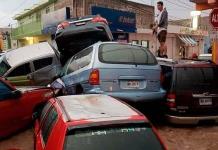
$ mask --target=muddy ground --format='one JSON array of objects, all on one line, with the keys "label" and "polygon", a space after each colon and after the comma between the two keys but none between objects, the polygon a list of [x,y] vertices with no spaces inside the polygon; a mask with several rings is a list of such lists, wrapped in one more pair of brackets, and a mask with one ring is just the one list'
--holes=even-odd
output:
[{"label": "muddy ground", "polygon": [[[151,111],[152,110],[146,111],[144,111],[145,107],[141,108],[137,108],[142,112],[147,116],[148,116],[151,121],[158,130],[161,137],[168,148],[170,150],[218,150],[218,125],[212,124],[207,124],[195,126],[174,126],[170,125],[164,121],[163,116],[159,114],[163,114],[162,112],[152,113],[153,114],[147,113]],[[32,128],[11,137],[2,141],[0,141],[0,150],[18,149],[23,150],[33,150],[33,133]]]}]

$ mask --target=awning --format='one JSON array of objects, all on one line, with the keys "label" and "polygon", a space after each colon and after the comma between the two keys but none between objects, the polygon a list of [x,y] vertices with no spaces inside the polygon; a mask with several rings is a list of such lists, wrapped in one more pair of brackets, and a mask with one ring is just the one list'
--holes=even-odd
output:
[{"label": "awning", "polygon": [[197,44],[197,43],[191,36],[187,35],[180,35],[178,36],[181,41],[187,46],[196,46]]}]

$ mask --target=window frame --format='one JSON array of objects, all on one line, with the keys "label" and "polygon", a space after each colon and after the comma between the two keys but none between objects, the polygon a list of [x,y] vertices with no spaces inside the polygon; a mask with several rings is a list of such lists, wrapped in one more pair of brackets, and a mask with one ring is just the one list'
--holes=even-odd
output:
[{"label": "window frame", "polygon": [[139,44],[139,40],[132,40],[131,44],[132,43],[134,45],[138,45]]},{"label": "window frame", "polygon": [[[84,68],[88,66],[89,66],[92,61],[93,51],[94,53],[94,48],[95,47],[91,46],[87,48],[86,48],[72,57],[69,63],[65,72],[66,75],[70,74],[74,72]],[[91,58],[89,62],[89,63],[84,66],[81,67],[77,61],[79,58],[80,58],[80,59],[85,57],[89,55],[92,55],[91,56]],[[68,72],[69,68],[69,67],[72,63],[76,63],[75,64],[77,67],[77,69],[72,72]],[[83,55],[82,57],[79,57],[80,55],[87,52],[88,51],[91,50],[88,54],[88,55]]]},{"label": "window frame", "polygon": [[[87,67],[90,63],[91,63],[93,51],[93,47],[89,47],[85,49],[78,53],[76,58],[75,59],[75,60],[78,65],[80,69],[83,68]],[[88,64],[84,65],[85,66],[80,66],[80,63],[83,61],[79,62],[78,63],[78,59],[81,59],[87,56],[89,56],[90,54],[91,58],[89,61],[88,59]],[[85,52],[86,55],[84,55]]]},{"label": "window frame", "polygon": [[[154,63],[144,63],[128,62],[118,62],[110,61],[106,61],[103,59],[101,54],[99,54],[103,52],[103,47],[106,45],[110,45],[108,44],[103,44],[99,46],[98,55],[98,60],[102,63],[109,64],[113,64],[128,65],[144,65],[151,66],[158,65],[158,63],[155,57],[147,48],[138,46],[136,45],[130,45],[120,44],[123,46],[130,46],[142,49],[143,50],[144,50],[148,58],[149,54],[150,55],[154,61]],[[119,44],[113,44],[116,45],[121,45]],[[132,51],[131,53],[133,54]],[[135,55],[134,56],[135,58]]]},{"label": "window frame", "polygon": [[[127,124],[111,125],[100,126],[96,125],[98,126],[93,126],[81,128],[68,128],[68,130],[65,136],[64,144],[63,149],[66,150],[68,142],[68,138],[72,138],[76,135],[78,134],[76,132],[78,131],[82,133],[83,133],[84,130],[84,133],[91,133],[93,131],[102,131],[107,130],[109,131],[111,129],[115,131],[123,128],[123,129],[128,128],[146,128],[146,130],[149,129],[149,131],[152,135],[156,143],[158,143],[161,148],[163,148],[163,144],[161,142],[158,138],[154,131],[152,129],[150,125],[151,124],[143,123],[138,123],[134,124],[130,123],[125,123]],[[113,132],[115,133],[117,132]],[[145,131],[144,132],[145,134]]]},{"label": "window frame", "polygon": [[[22,76],[26,76],[32,73],[33,71],[32,72],[31,62],[28,62],[21,64],[17,66],[11,68],[9,72],[7,73],[6,77],[15,77]],[[28,66],[30,70],[30,72],[28,74],[22,75],[10,76],[10,75],[13,71],[19,67],[23,66],[24,65],[26,64],[30,64]]]},{"label": "window frame", "polygon": [[[195,83],[197,83],[202,84],[202,80],[204,85],[209,83],[204,81],[207,81],[204,79],[208,77],[206,76],[204,76],[204,69],[213,69],[213,71],[217,71],[218,68],[216,67],[211,66],[201,67],[194,67],[190,66],[192,67],[178,67],[176,68],[176,72],[175,79],[176,77],[175,83],[175,87],[174,87],[177,92],[183,92],[189,90],[193,87]],[[194,80],[192,80],[191,84],[181,84],[184,83],[188,83],[183,81],[186,79],[182,78],[181,80],[181,77],[185,77],[181,75],[183,75],[184,75],[184,71],[182,70],[189,71],[190,71],[190,70],[197,74],[196,70],[202,73],[197,75],[198,78]],[[192,74],[193,75],[187,74],[191,72],[186,72],[186,74],[185,75],[188,75],[188,80],[191,80],[192,76],[193,78],[195,74],[194,75]],[[214,73],[214,78],[215,76],[217,72],[212,72]],[[197,80],[200,79],[200,75],[202,76],[201,80]],[[198,86],[198,89],[202,88]],[[211,87],[215,85],[210,85]],[[217,83],[217,82],[218,81],[214,82]],[[195,69],[199,69],[197,70]],[[181,73],[182,71],[182,74]]]},{"label": "window frame", "polygon": [[[1,80],[0,79],[0,84],[4,85],[7,89],[9,92],[6,94],[10,94],[13,90],[11,87],[6,84]],[[0,102],[6,100],[10,99],[10,96],[9,98],[5,98],[7,99],[3,98],[1,99],[0,97]],[[1,96],[1,92],[0,94]]]},{"label": "window frame", "polygon": [[[149,48],[149,40],[142,40],[141,42],[141,46],[147,48]],[[146,43],[147,46],[146,46],[142,43]]]},{"label": "window frame", "polygon": [[[34,67],[34,71],[38,71],[52,65],[54,60],[53,56],[49,56],[49,57],[40,58],[32,61],[33,67]],[[40,68],[36,68],[35,62],[38,61],[45,60],[46,59],[51,59],[51,63],[48,63],[50,64],[42,67],[40,65]]]},{"label": "window frame", "polygon": [[[59,116],[58,112],[56,108],[52,103],[51,105],[48,109],[40,125],[41,126],[40,129],[41,138],[42,142],[44,145],[44,146],[46,145],[53,130],[58,121],[59,117]],[[54,110],[56,117],[56,118],[51,120],[50,124],[48,123],[49,119],[48,121],[49,118],[47,117],[51,117],[50,114],[51,112],[52,114],[52,110]],[[44,133],[43,128],[47,125],[48,125],[47,128],[46,133],[47,131],[46,135],[47,134],[46,140],[44,139],[45,137],[43,136],[46,136],[42,134],[44,134],[43,131]]]}]

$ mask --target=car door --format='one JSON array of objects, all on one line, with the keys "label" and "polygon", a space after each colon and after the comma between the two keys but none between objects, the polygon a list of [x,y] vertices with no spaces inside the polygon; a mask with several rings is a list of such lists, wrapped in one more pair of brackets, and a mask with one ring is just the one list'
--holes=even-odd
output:
[{"label": "car door", "polygon": [[14,85],[19,86],[23,86],[34,85],[34,81],[30,78],[29,79],[29,75],[30,75],[32,71],[30,65],[29,61],[28,63],[23,64],[16,67],[6,75],[6,78]]},{"label": "car door", "polygon": [[22,107],[22,102],[21,104],[22,96],[21,94],[20,97],[21,98],[16,98],[14,89],[13,89],[6,84],[1,80],[0,81],[0,120],[0,138],[8,135],[14,132],[18,129],[19,129],[22,123],[20,122],[22,115],[22,111],[21,113]]},{"label": "car door", "polygon": [[53,61],[54,61],[52,56],[49,56],[49,57],[38,59],[33,61],[34,69],[35,70],[33,74],[32,75],[33,78],[36,85],[45,85],[49,84],[52,80],[57,74],[56,68],[55,67],[57,66],[53,66]]}]

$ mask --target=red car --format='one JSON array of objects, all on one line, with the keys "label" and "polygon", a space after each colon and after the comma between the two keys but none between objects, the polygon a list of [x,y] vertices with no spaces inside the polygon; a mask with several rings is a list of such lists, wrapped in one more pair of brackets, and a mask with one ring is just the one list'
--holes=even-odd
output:
[{"label": "red car", "polygon": [[39,150],[114,150],[165,150],[166,148],[161,141],[156,131],[149,122],[146,117],[126,104],[106,95],[78,95],[76,96],[66,96],[50,99],[43,109],[40,117],[36,120],[34,129],[35,137],[35,149]]},{"label": "red car", "polygon": [[10,135],[25,127],[31,123],[32,119],[32,114],[45,104],[47,100],[54,96],[52,89],[47,88],[36,89],[32,88],[22,88],[18,90],[6,81],[4,79],[0,78],[0,139]]}]

